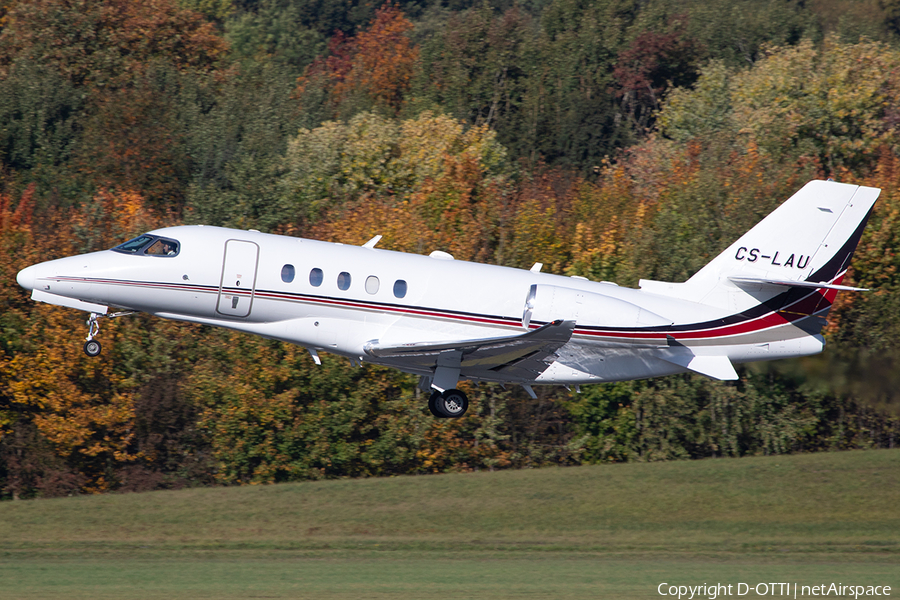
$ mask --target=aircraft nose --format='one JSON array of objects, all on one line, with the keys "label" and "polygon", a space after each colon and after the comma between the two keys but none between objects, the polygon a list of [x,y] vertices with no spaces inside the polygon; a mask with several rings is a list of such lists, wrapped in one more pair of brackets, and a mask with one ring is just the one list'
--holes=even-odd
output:
[{"label": "aircraft nose", "polygon": [[35,266],[30,266],[21,270],[17,275],[17,281],[20,286],[28,290],[34,290],[35,272]]}]

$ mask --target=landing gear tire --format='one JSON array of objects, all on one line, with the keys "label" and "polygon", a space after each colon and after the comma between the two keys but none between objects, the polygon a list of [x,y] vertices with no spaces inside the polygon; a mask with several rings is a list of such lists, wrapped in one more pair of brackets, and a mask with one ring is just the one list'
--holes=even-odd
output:
[{"label": "landing gear tire", "polygon": [[[429,407],[434,415],[440,418],[461,418],[466,412],[469,404],[467,396],[463,392],[454,389],[444,391],[442,394],[435,392],[429,400]],[[435,407],[431,410],[432,405]]]},{"label": "landing gear tire", "polygon": [[439,418],[445,418],[444,414],[438,411],[437,406],[437,401],[441,396],[441,392],[435,390],[431,395],[428,402],[428,406],[429,410],[434,417]]},{"label": "landing gear tire", "polygon": [[88,356],[92,357],[96,357],[101,353],[102,347],[99,341],[94,340],[90,340],[85,342],[84,347],[84,351]]}]

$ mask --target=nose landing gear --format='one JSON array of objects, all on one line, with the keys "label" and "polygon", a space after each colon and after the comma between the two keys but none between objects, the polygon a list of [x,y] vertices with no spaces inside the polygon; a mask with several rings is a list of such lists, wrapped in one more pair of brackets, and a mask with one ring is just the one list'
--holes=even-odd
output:
[{"label": "nose landing gear", "polygon": [[[85,353],[91,357],[96,357],[101,353],[102,347],[99,341],[95,340],[94,337],[97,336],[100,330],[99,323],[99,319],[105,315],[96,313],[92,313],[86,323],[88,326],[88,335],[83,347]],[[135,314],[131,310],[107,315],[107,318],[113,318]]]},{"label": "nose landing gear", "polygon": [[96,357],[101,353],[102,347],[99,341],[92,339],[98,334],[100,329],[98,321],[101,315],[92,312],[86,323],[88,326],[89,331],[84,346],[84,352],[91,357]]}]

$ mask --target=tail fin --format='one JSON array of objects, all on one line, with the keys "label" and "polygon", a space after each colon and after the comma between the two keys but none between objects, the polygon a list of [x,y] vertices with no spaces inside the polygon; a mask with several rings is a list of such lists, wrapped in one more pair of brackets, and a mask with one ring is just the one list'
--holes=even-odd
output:
[{"label": "tail fin", "polygon": [[824,288],[832,298],[838,289],[855,289],[840,285],[879,193],[880,189],[825,181],[811,181],[687,281],[679,284],[642,280],[639,285],[644,290],[739,312],[781,294],[787,288]]}]

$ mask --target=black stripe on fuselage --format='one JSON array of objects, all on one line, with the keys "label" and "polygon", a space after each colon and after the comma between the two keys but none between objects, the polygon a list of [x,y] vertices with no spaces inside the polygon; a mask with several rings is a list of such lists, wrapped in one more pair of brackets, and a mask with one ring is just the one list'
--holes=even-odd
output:
[{"label": "black stripe on fuselage", "polygon": [[[384,310],[414,316],[457,319],[486,324],[517,327],[522,325],[520,318],[446,309],[430,308],[421,306],[379,302],[340,297],[324,296],[294,292],[230,287],[221,288],[221,293],[248,296],[252,294],[258,298],[293,302],[336,305],[359,310]],[[758,319],[810,298],[818,293],[816,289],[792,288],[743,312],[704,322],[688,324],[647,327],[623,327],[579,325],[578,330],[593,332],[628,333],[674,333],[697,332],[731,326]],[[93,278],[59,278],[53,279],[92,283],[208,293],[218,295],[220,287],[174,282],[147,282],[132,280],[113,280]],[[545,324],[534,320],[531,324],[536,327]]]}]

